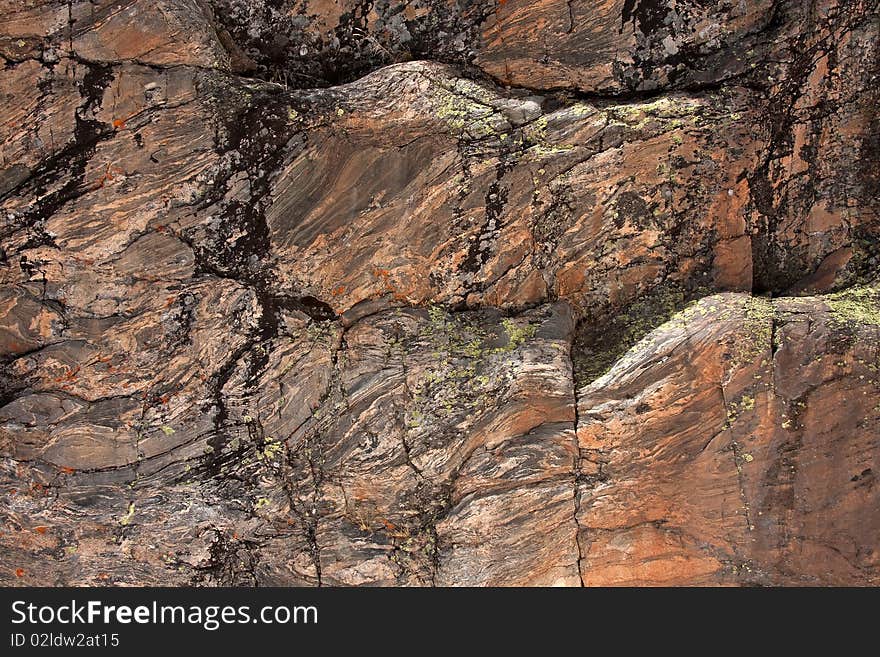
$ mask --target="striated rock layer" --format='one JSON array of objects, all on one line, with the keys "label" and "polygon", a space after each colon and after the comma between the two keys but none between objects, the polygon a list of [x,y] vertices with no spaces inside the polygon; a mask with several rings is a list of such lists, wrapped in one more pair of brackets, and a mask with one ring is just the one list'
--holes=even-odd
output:
[{"label": "striated rock layer", "polygon": [[7,109],[0,127],[0,584],[341,585],[873,585],[880,579],[880,463],[880,77],[878,0],[759,0],[707,3],[696,0],[423,0],[374,2],[194,0],[0,0],[0,89]]}]

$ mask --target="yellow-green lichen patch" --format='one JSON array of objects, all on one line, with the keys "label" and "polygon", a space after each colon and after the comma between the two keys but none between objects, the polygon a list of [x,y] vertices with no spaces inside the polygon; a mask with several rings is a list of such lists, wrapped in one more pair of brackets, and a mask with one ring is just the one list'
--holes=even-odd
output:
[{"label": "yellow-green lichen patch", "polygon": [[490,93],[470,81],[458,80],[451,88],[437,86],[432,90],[435,117],[444,122],[450,131],[466,134],[474,140],[502,134],[508,125],[495,109],[487,104],[493,99]]},{"label": "yellow-green lichen patch", "polygon": [[524,135],[532,142],[538,144],[544,144],[547,140],[547,136],[546,132],[549,124],[549,119],[547,115],[540,117],[524,128]]},{"label": "yellow-green lichen patch", "polygon": [[422,325],[418,339],[425,342],[424,348],[432,355],[432,367],[412,387],[414,403],[406,418],[406,426],[413,430],[432,418],[447,417],[455,410],[467,414],[486,402],[491,391],[510,377],[513,365],[510,355],[524,345],[535,335],[537,327],[527,321],[505,318],[501,320],[501,331],[487,329],[466,314],[449,314],[441,308],[433,306],[427,309],[428,321]]},{"label": "yellow-green lichen patch", "polygon": [[594,115],[597,111],[594,106],[579,102],[572,105],[561,112],[561,114],[569,114],[578,118],[583,118]]},{"label": "yellow-green lichen patch", "polygon": [[135,513],[135,503],[130,501],[126,514],[122,516],[119,520],[119,524],[123,526],[129,525],[132,521],[134,517]]},{"label": "yellow-green lichen patch", "polygon": [[760,297],[749,297],[745,302],[743,308],[743,322],[741,332],[733,346],[732,355],[732,366],[736,368],[753,362],[761,357],[770,353],[772,346],[775,311],[772,301],[768,298]]},{"label": "yellow-green lichen patch", "polygon": [[646,128],[655,120],[658,127],[662,127],[664,131],[684,127],[683,117],[690,117],[695,115],[702,109],[703,105],[690,99],[678,97],[664,97],[647,103],[617,105],[608,107],[605,111],[611,121],[639,130]]},{"label": "yellow-green lichen patch", "polygon": [[262,451],[262,456],[265,461],[272,461],[283,452],[283,445],[281,442],[271,438],[266,439],[264,448]]},{"label": "yellow-green lichen patch", "polygon": [[[579,121],[583,117],[596,112],[595,108],[584,105],[570,107],[553,115],[545,115],[536,119],[522,129],[523,143],[527,146],[526,155],[534,161],[541,161],[557,157],[574,152],[577,148],[576,144],[564,142],[560,130],[564,133],[569,132],[559,127]],[[548,135],[548,129],[552,129],[553,136]]]},{"label": "yellow-green lichen patch", "polygon": [[652,331],[670,321],[686,321],[685,315],[675,315],[684,308],[687,302],[684,292],[675,286],[664,286],[637,300],[620,312],[584,322],[579,328],[574,343],[572,355],[576,384],[580,387],[602,376],[628,351]]},{"label": "yellow-green lichen patch", "polygon": [[859,287],[826,296],[825,301],[828,307],[832,325],[840,326],[847,325],[861,325],[880,326],[880,289],[873,287]]},{"label": "yellow-green lichen patch", "polygon": [[537,329],[535,325],[518,323],[509,318],[503,318],[502,323],[508,338],[508,343],[503,347],[494,349],[492,353],[496,353],[500,351],[513,351],[535,335]]},{"label": "yellow-green lichen patch", "polygon": [[736,420],[736,419],[744,414],[754,410],[756,402],[754,397],[747,395],[743,395],[738,401],[734,401],[728,404],[727,412],[728,426]]}]

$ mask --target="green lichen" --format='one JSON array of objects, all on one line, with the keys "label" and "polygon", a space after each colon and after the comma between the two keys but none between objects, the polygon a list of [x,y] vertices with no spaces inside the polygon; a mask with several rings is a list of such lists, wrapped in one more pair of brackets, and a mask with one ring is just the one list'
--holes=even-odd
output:
[{"label": "green lichen", "polygon": [[664,97],[650,102],[612,106],[604,110],[611,121],[638,130],[646,129],[652,122],[665,131],[679,129],[685,125],[681,117],[693,117],[702,109],[700,104],[684,98]]},{"label": "green lichen", "polygon": [[880,289],[873,287],[857,287],[826,296],[825,301],[828,306],[832,325],[839,327],[857,325],[880,326]]},{"label": "green lichen", "polygon": [[135,513],[135,503],[130,501],[126,514],[122,516],[119,520],[119,524],[123,526],[128,526],[132,521],[134,517]]},{"label": "green lichen", "polygon": [[496,112],[493,108],[463,93],[464,89],[457,85],[450,89],[439,87],[434,90],[435,98],[435,116],[443,121],[452,132],[465,132],[471,137],[477,139],[499,134],[498,128],[501,121]]},{"label": "green lichen", "polygon": [[772,301],[768,298],[760,297],[749,297],[744,304],[743,311],[744,316],[741,334],[733,346],[732,361],[733,369],[748,364],[769,353],[772,348],[773,326],[775,311]]},{"label": "green lichen", "polygon": [[[546,115],[538,118],[531,122],[523,129],[524,143],[528,146],[527,152],[530,157],[539,160],[549,159],[573,152],[576,148],[576,144],[566,143],[558,143],[548,136],[547,132],[551,119]],[[568,108],[553,117],[554,121],[565,120],[560,117],[563,113],[570,116],[564,117],[569,120],[577,120],[595,112],[594,108],[582,104]]]},{"label": "green lichen", "polygon": [[576,117],[581,118],[587,117],[592,115],[596,112],[596,108],[591,105],[578,102],[565,109],[566,112],[571,114]]},{"label": "green lichen", "polygon": [[519,324],[509,318],[503,318],[502,324],[508,337],[508,344],[501,348],[497,348],[492,352],[497,353],[503,351],[513,351],[530,339],[536,334],[537,327],[531,324]]},{"label": "green lichen", "polygon": [[727,414],[728,424],[726,428],[728,428],[733,421],[743,413],[754,410],[756,402],[755,398],[748,395],[744,395],[737,401],[735,401],[728,404]]},{"label": "green lichen", "polygon": [[672,319],[674,315],[686,306],[686,296],[682,290],[674,286],[662,286],[634,302],[621,312],[597,317],[584,323],[579,327],[572,350],[572,358],[576,384],[580,387],[602,376],[628,351],[652,331]]},{"label": "green lichen", "polygon": [[266,439],[264,448],[262,451],[262,456],[265,461],[271,461],[283,451],[283,443],[274,439],[270,438]]},{"label": "green lichen", "polygon": [[440,306],[427,307],[428,322],[423,323],[419,338],[426,341],[433,360],[432,368],[424,373],[413,385],[414,404],[404,419],[407,428],[415,430],[435,419],[448,416],[454,412],[468,413],[486,401],[490,389],[509,373],[512,361],[509,355],[527,343],[536,333],[537,327],[529,322],[507,318],[500,320],[503,332],[488,330],[468,314],[447,314]]},{"label": "green lichen", "polygon": [[529,140],[536,143],[545,143],[547,140],[547,136],[546,132],[550,121],[546,115],[538,118],[525,128],[525,133]]}]

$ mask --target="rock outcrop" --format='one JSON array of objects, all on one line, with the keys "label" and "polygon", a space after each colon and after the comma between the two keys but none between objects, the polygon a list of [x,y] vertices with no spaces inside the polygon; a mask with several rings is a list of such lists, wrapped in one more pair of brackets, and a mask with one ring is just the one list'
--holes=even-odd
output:
[{"label": "rock outcrop", "polygon": [[694,0],[330,2],[207,0],[54,1],[0,2],[0,52],[6,113],[0,129],[0,480],[0,581],[7,584],[454,585],[876,584],[880,575],[877,463],[880,416],[880,144],[877,0],[762,0],[709,3]]},{"label": "rock outcrop", "polygon": [[880,426],[877,291],[855,290],[825,297],[767,299],[728,294],[703,298],[650,334],[608,372],[579,391],[578,442],[580,450],[578,524],[582,554],[581,573],[585,584],[663,584],[852,585],[874,583],[877,569],[878,493],[874,482]]}]

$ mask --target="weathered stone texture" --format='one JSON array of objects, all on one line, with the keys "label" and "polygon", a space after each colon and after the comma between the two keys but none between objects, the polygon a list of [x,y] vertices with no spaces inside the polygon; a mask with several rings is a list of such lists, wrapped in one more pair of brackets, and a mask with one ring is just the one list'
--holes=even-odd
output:
[{"label": "weathered stone texture", "polygon": [[694,0],[337,2],[194,0],[100,2],[0,1],[0,355],[0,582],[7,584],[452,585],[877,584],[879,299],[878,0],[757,0],[709,3]]}]

